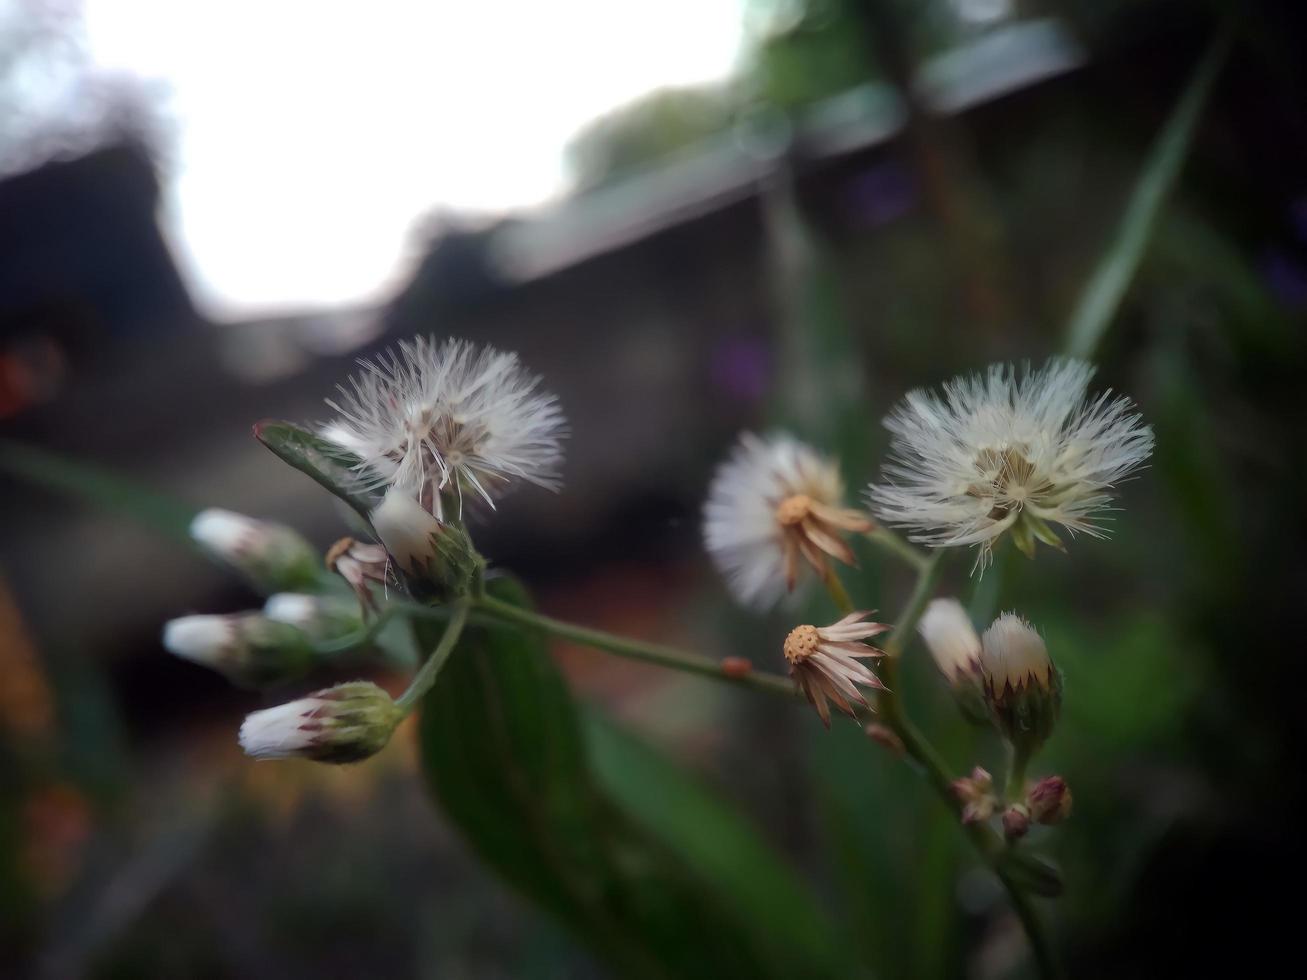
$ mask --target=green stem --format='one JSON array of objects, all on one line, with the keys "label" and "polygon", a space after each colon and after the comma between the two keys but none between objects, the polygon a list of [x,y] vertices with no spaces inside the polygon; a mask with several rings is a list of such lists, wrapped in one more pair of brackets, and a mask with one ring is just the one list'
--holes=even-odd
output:
[{"label": "green stem", "polygon": [[478,608],[493,618],[538,630],[590,647],[633,659],[790,697],[796,694],[793,684],[783,676],[751,671],[740,676],[724,673],[721,663],[710,658],[669,647],[630,639],[590,628],[576,625],[523,609],[485,594],[475,600]]},{"label": "green stem", "polygon": [[[880,675],[888,690],[881,692],[878,703],[881,721],[898,735],[907,754],[917,763],[940,798],[961,820],[962,806],[952,788],[953,780],[946,763],[934,747],[908,717],[898,694],[899,666],[902,654],[932,594],[942,566],[942,552],[936,552],[929,557],[920,572],[915,586],[896,622],[894,632],[884,647],[886,655],[880,667]],[[1027,935],[1041,977],[1053,978],[1061,975],[1048,938],[1029,896],[998,864],[1005,846],[998,834],[985,822],[963,823],[964,829],[981,856],[994,870],[1003,884]]]},{"label": "green stem", "polygon": [[867,533],[866,537],[868,541],[888,554],[904,562],[920,574],[930,562],[930,556],[887,528],[878,526],[873,530]]},{"label": "green stem", "polygon": [[829,567],[827,573],[823,578],[823,582],[840,615],[845,616],[853,612],[855,607],[838,573],[834,567]]},{"label": "green stem", "polygon": [[456,645],[466,622],[473,601],[465,596],[453,604],[449,621],[435,649],[414,677],[408,688],[396,701],[396,705],[406,714],[410,713],[416,705],[435,683],[436,677]]},{"label": "green stem", "polygon": [[1027,768],[1030,760],[1030,754],[1012,746],[1010,754],[1004,798],[1005,802],[1010,804],[1020,802],[1024,797]]}]

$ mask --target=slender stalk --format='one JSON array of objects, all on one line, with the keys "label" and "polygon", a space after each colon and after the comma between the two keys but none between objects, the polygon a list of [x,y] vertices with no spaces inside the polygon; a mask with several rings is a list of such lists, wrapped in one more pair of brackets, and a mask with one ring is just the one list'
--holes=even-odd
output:
[{"label": "slender stalk", "polygon": [[432,687],[440,670],[457,644],[471,609],[472,600],[466,597],[458,600],[453,604],[449,622],[435,649],[415,675],[407,690],[396,700],[396,704],[406,714],[410,713],[419,701]]},{"label": "slender stalk", "polygon": [[825,586],[840,615],[844,616],[853,612],[855,607],[838,573],[834,567],[830,567],[823,580]]},{"label": "slender stalk", "polygon": [[1010,753],[1004,799],[1006,803],[1015,803],[1020,801],[1024,796],[1027,769],[1030,758],[1030,754],[1013,747]]},{"label": "slender stalk", "polygon": [[886,528],[879,525],[865,535],[868,541],[888,554],[905,563],[919,573],[925,569],[930,560],[930,556],[914,546],[898,535]]},{"label": "slender stalk", "polygon": [[779,675],[752,671],[741,676],[724,673],[721,663],[710,658],[669,647],[626,638],[598,630],[569,623],[527,610],[487,595],[475,599],[479,609],[493,618],[538,630],[590,647],[633,659],[790,697],[797,695],[793,683]]},{"label": "slender stalk", "polygon": [[[917,763],[941,799],[960,819],[961,805],[952,788],[953,780],[946,763],[933,746],[907,716],[897,692],[899,661],[932,594],[940,572],[942,551],[929,557],[906,604],[895,623],[894,631],[884,648],[887,655],[880,666],[881,679],[889,690],[881,692],[878,702],[881,720],[898,735],[907,754]],[[996,832],[985,822],[962,824],[974,846],[999,877],[1028,937],[1040,977],[1055,978],[1061,974],[1048,937],[1030,898],[998,864],[1005,845]],[[1014,773],[1020,768],[1024,780],[1024,765],[1011,767]]]}]

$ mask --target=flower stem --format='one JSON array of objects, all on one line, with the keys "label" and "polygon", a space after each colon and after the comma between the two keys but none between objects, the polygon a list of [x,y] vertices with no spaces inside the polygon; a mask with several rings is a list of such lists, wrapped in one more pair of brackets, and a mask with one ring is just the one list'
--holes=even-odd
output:
[{"label": "flower stem", "polygon": [[830,567],[823,579],[825,587],[841,616],[847,615],[853,612],[855,607],[838,573],[834,567]]},{"label": "flower stem", "polygon": [[[901,657],[932,594],[942,566],[941,551],[928,556],[919,573],[917,582],[894,626],[894,631],[884,648],[887,655],[880,665],[880,675],[888,690],[881,692],[878,703],[881,720],[899,736],[906,752],[918,765],[943,802],[961,819],[962,806],[952,788],[953,780],[946,763],[935,748],[908,717],[897,693]],[[1051,945],[1029,896],[998,864],[1004,849],[1003,841],[986,822],[963,823],[964,829],[981,856],[995,871],[1003,885],[1028,937],[1040,976],[1044,978],[1059,977],[1060,973]],[[1024,764],[1010,768],[1014,774],[1019,770],[1024,781]]]},{"label": "flower stem", "polygon": [[454,603],[449,621],[435,649],[415,675],[407,690],[396,700],[396,704],[407,716],[434,684],[438,674],[459,640],[473,601],[465,596]]},{"label": "flower stem", "polygon": [[1020,802],[1024,795],[1027,769],[1030,758],[1030,753],[1021,751],[1013,745],[1010,750],[1006,786],[1004,797],[1005,802],[1010,804]]},{"label": "flower stem", "polygon": [[906,563],[919,573],[923,571],[931,560],[930,556],[887,528],[878,525],[865,535],[868,541],[890,555]]},{"label": "flower stem", "polygon": [[488,595],[476,598],[478,609],[493,618],[538,630],[590,647],[633,659],[790,697],[797,695],[793,684],[782,676],[754,671],[738,676],[724,673],[721,663],[710,658],[669,647],[640,641],[569,623],[521,608]]}]

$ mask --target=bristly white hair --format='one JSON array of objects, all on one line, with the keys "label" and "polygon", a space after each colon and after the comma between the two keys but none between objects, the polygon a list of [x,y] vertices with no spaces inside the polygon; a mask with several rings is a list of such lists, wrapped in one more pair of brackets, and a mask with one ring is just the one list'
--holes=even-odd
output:
[{"label": "bristly white hair", "polygon": [[360,360],[361,371],[338,389],[340,397],[326,401],[341,417],[321,429],[324,437],[360,458],[366,479],[375,487],[395,487],[411,492],[439,514],[439,491],[449,489],[461,497],[464,490],[474,491],[493,508],[495,498],[515,479],[557,490],[566,424],[555,395],[540,391],[540,378],[522,367],[516,354],[453,339],[442,341],[417,336],[371,360]]},{"label": "bristly white hair", "polygon": [[1049,524],[1102,538],[1104,530],[1093,522],[1109,508],[1112,488],[1150,457],[1155,439],[1128,398],[1107,391],[1091,397],[1086,394],[1094,368],[1080,360],[1055,358],[1038,370],[993,364],[986,373],[951,380],[939,394],[919,389],[910,393],[884,422],[892,434],[890,462],[884,468],[884,482],[869,488],[868,500],[874,513],[886,522],[910,528],[913,540],[935,547],[978,545],[977,567],[984,569],[997,538],[1010,530],[1019,549],[1032,556],[1036,539],[1058,548],[1062,543]]},{"label": "bristly white hair", "polygon": [[712,480],[703,515],[703,532],[706,549],[736,598],[746,605],[762,610],[776,603],[787,591],[785,530],[777,521],[777,509],[782,502],[796,495],[805,495],[817,504],[838,509],[845,490],[836,464],[805,444],[785,434],[774,434],[765,438],[746,432]]}]

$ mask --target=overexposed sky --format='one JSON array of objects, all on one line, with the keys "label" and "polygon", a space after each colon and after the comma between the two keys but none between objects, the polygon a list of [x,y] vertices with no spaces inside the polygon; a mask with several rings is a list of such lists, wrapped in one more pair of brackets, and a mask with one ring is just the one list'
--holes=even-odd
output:
[{"label": "overexposed sky", "polygon": [[212,317],[235,318],[379,300],[407,270],[413,223],[439,205],[478,212],[511,209],[547,201],[566,187],[562,152],[571,134],[598,115],[660,86],[692,84],[722,77],[733,67],[741,41],[743,0],[421,0],[84,0],[86,41],[94,66],[163,83],[172,94],[164,110],[176,137],[165,221],[167,233],[197,301]]}]

